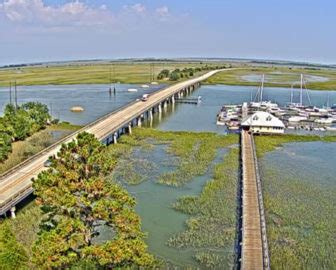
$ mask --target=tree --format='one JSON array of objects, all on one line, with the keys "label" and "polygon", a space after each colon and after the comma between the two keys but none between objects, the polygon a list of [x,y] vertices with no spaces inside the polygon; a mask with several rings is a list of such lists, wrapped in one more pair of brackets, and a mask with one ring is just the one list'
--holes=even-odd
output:
[{"label": "tree", "polygon": [[[46,218],[42,221],[40,234],[33,248],[33,261],[38,267],[47,269],[52,268],[67,268],[84,261],[97,266],[111,268],[125,266],[140,266],[149,267],[153,265],[154,261],[153,257],[147,253],[147,248],[143,240],[144,235],[141,231],[140,220],[134,210],[135,202],[121,186],[105,180],[105,176],[113,169],[115,163],[104,154],[105,148],[92,134],[81,133],[77,136],[77,140],[62,146],[57,156],[50,159],[52,164],[48,171],[41,172],[33,184],[38,201]],[[97,236],[102,225],[111,231],[111,240],[97,243]]]},{"label": "tree", "polygon": [[26,252],[21,244],[17,241],[8,224],[5,223],[1,225],[0,232],[0,269],[12,270],[21,269],[27,267],[28,259]]},{"label": "tree", "polygon": [[22,105],[21,108],[27,112],[30,118],[36,125],[35,131],[45,127],[47,123],[51,118],[47,105],[43,104],[39,102],[29,102]]}]

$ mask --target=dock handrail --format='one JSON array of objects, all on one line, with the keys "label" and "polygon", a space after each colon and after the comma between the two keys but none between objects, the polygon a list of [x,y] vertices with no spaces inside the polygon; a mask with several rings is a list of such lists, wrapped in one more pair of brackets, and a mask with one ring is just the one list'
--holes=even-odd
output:
[{"label": "dock handrail", "polygon": [[257,188],[259,205],[260,217],[261,226],[261,230],[263,249],[263,259],[264,269],[270,270],[270,264],[269,251],[267,237],[266,223],[264,207],[263,200],[262,189],[261,180],[260,176],[258,163],[256,153],[256,148],[254,139],[253,134],[251,134],[252,150],[255,167],[257,182]]}]

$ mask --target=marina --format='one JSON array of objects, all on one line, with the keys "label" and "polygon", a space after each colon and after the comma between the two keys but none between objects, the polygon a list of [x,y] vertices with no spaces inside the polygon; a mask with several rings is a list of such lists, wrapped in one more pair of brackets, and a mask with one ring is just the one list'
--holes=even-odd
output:
[{"label": "marina", "polygon": [[[294,103],[294,93],[293,84],[290,93],[290,101],[283,106],[281,106],[277,103],[269,100],[265,101],[263,97],[264,87],[264,76],[262,76],[261,85],[258,89],[253,100],[251,91],[251,102],[243,102],[242,104],[234,105],[223,105],[220,111],[217,115],[217,125],[226,126],[228,130],[235,131],[240,129],[244,121],[246,126],[247,119],[256,113],[265,112],[282,121],[284,127],[288,130],[327,131],[336,131],[336,105],[329,106],[329,95],[325,106],[321,107],[312,105],[310,96],[304,82],[304,77],[301,73],[301,80],[299,98],[299,103]],[[310,105],[303,104],[303,99],[304,91],[309,104]],[[264,130],[263,133],[271,133]]]}]

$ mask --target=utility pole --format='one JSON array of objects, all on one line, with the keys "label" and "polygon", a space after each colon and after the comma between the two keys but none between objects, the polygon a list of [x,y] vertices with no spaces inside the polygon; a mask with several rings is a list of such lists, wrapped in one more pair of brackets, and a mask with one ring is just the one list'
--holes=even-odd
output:
[{"label": "utility pole", "polygon": [[17,84],[15,80],[14,92],[15,106],[16,111],[18,107],[17,100]]},{"label": "utility pole", "polygon": [[12,104],[12,82],[10,82],[9,87],[9,96],[10,104]]},{"label": "utility pole", "polygon": [[114,85],[113,92],[115,96],[116,93],[116,84],[115,69],[115,65],[113,65],[113,77]]},{"label": "utility pole", "polygon": [[109,96],[111,96],[112,90],[112,83],[111,72],[111,68],[110,66],[109,73],[109,79],[110,83],[109,92]]}]

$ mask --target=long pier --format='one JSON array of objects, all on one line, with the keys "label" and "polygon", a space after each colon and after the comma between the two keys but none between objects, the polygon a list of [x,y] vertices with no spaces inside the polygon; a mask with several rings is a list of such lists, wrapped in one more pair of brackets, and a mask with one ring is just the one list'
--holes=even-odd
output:
[{"label": "long pier", "polygon": [[241,252],[241,269],[270,269],[270,265],[266,232],[266,226],[260,177],[257,160],[253,135],[242,129],[241,136],[241,147],[242,169],[242,226],[241,231],[242,235]]},{"label": "long pier", "polygon": [[63,143],[67,143],[75,139],[78,133],[85,131],[93,134],[101,141],[106,144],[117,143],[118,137],[125,132],[131,133],[133,126],[141,126],[141,122],[146,118],[151,119],[154,113],[161,113],[162,109],[166,107],[168,103],[175,103],[176,99],[185,97],[198,87],[202,81],[221,71],[230,70],[228,69],[211,71],[199,77],[178,83],[152,93],[146,101],[137,100],[117,110],[106,115],[68,136],[6,172],[0,176],[0,215],[4,215],[10,210],[12,217],[15,217],[15,205],[23,200],[33,192],[32,183],[32,179],[36,177],[42,171],[46,169],[44,165],[49,156],[56,155]]}]

